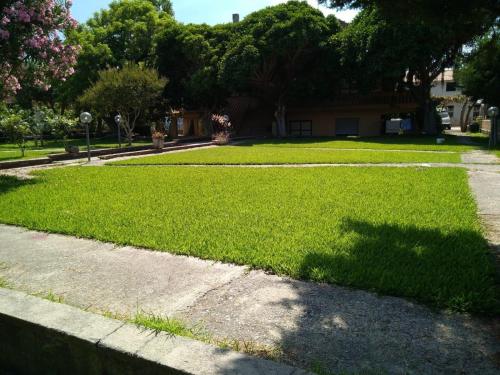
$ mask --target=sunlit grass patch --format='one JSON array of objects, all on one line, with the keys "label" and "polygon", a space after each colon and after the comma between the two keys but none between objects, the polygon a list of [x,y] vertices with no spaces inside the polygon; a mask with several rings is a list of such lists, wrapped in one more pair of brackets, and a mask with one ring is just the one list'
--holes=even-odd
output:
[{"label": "sunlit grass patch", "polygon": [[461,161],[459,153],[429,153],[405,151],[398,152],[379,150],[381,151],[363,150],[339,150],[332,148],[292,148],[264,146],[222,146],[224,147],[208,148],[175,153],[169,153],[143,158],[132,159],[110,163],[116,165],[173,165],[206,164],[212,165],[257,164],[295,164],[366,163],[457,163]]},{"label": "sunlit grass patch", "polygon": [[36,229],[67,234],[251,266],[296,278],[345,285],[386,294],[409,297],[432,305],[462,311],[492,312],[499,307],[493,262],[476,213],[476,206],[469,190],[466,171],[458,168],[263,168],[115,167],[73,167],[41,171],[33,182],[19,183],[11,179],[0,179],[0,221]]}]

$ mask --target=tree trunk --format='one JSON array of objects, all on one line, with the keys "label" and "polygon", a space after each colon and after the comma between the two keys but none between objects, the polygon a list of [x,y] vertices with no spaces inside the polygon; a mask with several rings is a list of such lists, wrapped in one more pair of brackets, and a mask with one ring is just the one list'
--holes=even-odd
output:
[{"label": "tree trunk", "polygon": [[473,111],[474,106],[472,104],[470,105],[469,106],[465,120],[464,127],[465,127],[465,131],[467,131],[467,128],[469,124],[469,120],[472,109]]},{"label": "tree trunk", "polygon": [[276,125],[277,136],[280,137],[285,137],[286,135],[286,108],[282,101],[283,100],[279,100],[275,113]]},{"label": "tree trunk", "polygon": [[464,117],[467,105],[469,102],[467,98],[463,104],[463,105],[460,116],[460,124],[461,132],[466,132],[467,128],[465,124],[464,126]]},{"label": "tree trunk", "polygon": [[172,141],[173,140],[178,138],[178,129],[177,125],[178,117],[176,116],[172,116],[171,123],[169,130],[169,137]]},{"label": "tree trunk", "polygon": [[128,143],[128,146],[132,146],[133,129],[130,125],[130,121],[128,116],[122,116],[122,122],[121,124],[125,133],[126,138]]},{"label": "tree trunk", "polygon": [[420,88],[419,103],[422,109],[423,113],[423,125],[422,127],[426,134],[433,135],[437,134],[438,132],[435,116],[434,117],[435,108],[430,95],[431,88],[430,84],[422,82]]}]

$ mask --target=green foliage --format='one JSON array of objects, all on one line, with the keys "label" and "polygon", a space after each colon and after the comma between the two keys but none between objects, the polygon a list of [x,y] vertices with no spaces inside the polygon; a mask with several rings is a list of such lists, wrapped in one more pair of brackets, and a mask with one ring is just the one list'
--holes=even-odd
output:
[{"label": "green foliage", "polygon": [[186,107],[203,108],[217,108],[222,106],[228,94],[219,83],[217,78],[218,72],[218,63],[225,51],[228,43],[232,36],[233,24],[212,26],[204,25],[185,25],[172,20],[165,24],[156,39],[156,64],[160,73],[169,78],[170,83],[165,92],[168,99],[175,106],[185,105]]},{"label": "green foliage", "polygon": [[461,158],[459,153],[426,153],[406,151],[397,152],[364,150],[355,151],[351,150],[325,149],[320,148],[312,149],[302,148],[268,147],[262,145],[258,147],[230,146],[190,151],[185,153],[170,153],[143,158],[117,162],[112,164],[121,165],[194,165],[200,164],[205,165],[274,164],[327,164],[338,163],[342,164],[353,163],[459,163]]},{"label": "green foliage", "polygon": [[297,278],[344,285],[412,298],[431,305],[464,311],[487,312],[498,311],[494,261],[482,232],[476,206],[469,190],[466,171],[458,168],[281,168],[94,167],[68,167],[39,172],[35,183],[19,185],[8,179],[1,180],[0,221],[4,223],[153,249],[252,266]]},{"label": "green foliage", "polygon": [[167,79],[161,78],[156,70],[133,64],[127,64],[121,69],[110,69],[99,72],[99,80],[89,88],[79,100],[82,106],[96,112],[102,116],[110,116],[116,113],[120,114],[122,118],[121,125],[125,131],[130,144],[132,142],[133,134],[137,121],[141,121],[144,123],[152,119],[154,108],[160,104],[161,95],[168,81]]},{"label": "green foliage", "polygon": [[463,92],[476,100],[483,99],[488,103],[494,105],[500,105],[500,37],[497,31],[490,34],[478,40],[474,48],[464,60],[462,65],[456,73],[457,78],[463,87]]},{"label": "green foliage", "polygon": [[67,82],[62,83],[56,87],[56,95],[62,102],[71,103],[98,79],[98,71],[111,67],[120,67],[130,61],[136,63],[143,62],[151,64],[154,59],[153,53],[154,49],[154,35],[162,28],[165,23],[170,21],[173,13],[170,0],[115,0],[110,4],[109,9],[103,10],[97,13],[84,25],[80,25],[78,29],[67,36],[67,40],[82,46],[82,50],[79,55],[76,72]]},{"label": "green foliage", "polygon": [[295,83],[305,77],[310,63],[314,61],[318,54],[322,43],[326,40],[331,32],[336,32],[340,27],[334,18],[325,18],[321,12],[305,3],[296,1],[290,1],[288,3],[266,8],[251,14],[237,25],[234,36],[221,62],[220,79],[224,85],[233,91],[255,92],[274,104],[280,101],[284,101]]},{"label": "green foliage", "polygon": [[15,143],[19,148],[23,158],[25,154],[26,144],[26,137],[32,134],[27,118],[29,116],[28,112],[21,110],[11,109],[3,113],[0,119],[0,130],[9,138],[11,142]]},{"label": "green foliage", "polygon": [[[464,44],[470,43],[474,38],[488,30],[494,19],[490,11],[480,7],[476,8],[474,4],[485,4],[483,0],[453,3],[453,7],[449,8],[449,1],[432,1],[432,12],[440,18],[421,18],[424,7],[429,6],[431,2],[424,0],[414,0],[415,8],[410,8],[407,2],[396,2],[403,5],[404,12],[393,2],[372,0],[359,2],[364,8],[352,23],[333,40],[339,51],[348,83],[365,91],[369,91],[379,87],[382,80],[388,90],[409,89],[420,106],[419,121],[422,129],[429,133],[436,133],[436,124],[433,117],[434,109],[430,100],[430,91],[433,81],[444,69],[453,65],[462,52]],[[444,7],[447,11],[439,12],[440,8]],[[456,17],[451,16],[458,11]],[[347,2],[348,6],[354,2]]]}]

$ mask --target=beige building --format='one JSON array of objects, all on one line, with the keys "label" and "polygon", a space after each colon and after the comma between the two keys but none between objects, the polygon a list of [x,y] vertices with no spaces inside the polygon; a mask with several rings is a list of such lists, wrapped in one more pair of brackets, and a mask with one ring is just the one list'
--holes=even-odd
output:
[{"label": "beige building", "polygon": [[[442,106],[448,113],[451,120],[452,126],[460,126],[460,119],[463,112],[468,103],[455,79],[453,69],[447,69],[434,80],[431,90],[431,96],[434,98],[443,100]],[[471,113],[472,118],[476,118],[480,113]]]},{"label": "beige building", "polygon": [[[344,136],[348,135],[357,136],[377,136],[385,133],[385,120],[395,117],[411,117],[416,111],[417,105],[409,93],[384,93],[380,92],[367,96],[355,94],[343,95],[337,100],[316,105],[298,106],[289,106],[286,111],[287,135],[291,136],[302,137]],[[267,106],[256,98],[243,96],[230,98],[227,111],[231,119],[235,133],[242,136],[272,136],[275,132],[274,108]],[[183,136],[207,136],[210,132],[204,112],[198,111],[185,111],[184,115],[183,130]],[[413,129],[406,132],[411,132],[417,130],[413,121]]]}]

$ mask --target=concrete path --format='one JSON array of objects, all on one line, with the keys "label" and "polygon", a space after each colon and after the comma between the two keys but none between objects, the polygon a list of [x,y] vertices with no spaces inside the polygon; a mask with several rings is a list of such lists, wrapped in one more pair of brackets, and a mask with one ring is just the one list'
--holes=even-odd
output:
[{"label": "concrete path", "polygon": [[0,225],[0,274],[13,288],[34,293],[53,293],[64,298],[65,303],[94,311],[133,314],[139,310],[167,316],[177,316],[193,324],[200,323],[215,336],[245,340],[283,347],[286,356],[284,360],[304,368],[319,364],[334,372],[381,369],[391,374],[498,374],[500,370],[494,363],[500,359],[500,343],[491,322],[477,320],[464,315],[439,313],[400,298],[381,297],[371,293],[334,286],[302,282],[270,275],[236,266],[86,240],[31,231],[11,226]]},{"label": "concrete path", "polygon": [[[477,203],[478,204],[479,214],[487,231],[487,236],[489,241],[500,260],[500,170],[495,168],[491,169],[481,167],[469,170],[469,182]],[[499,159],[494,155],[481,151],[477,151],[462,155],[465,161],[475,163],[480,162],[484,162],[488,160],[499,163]]]}]

